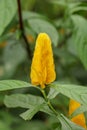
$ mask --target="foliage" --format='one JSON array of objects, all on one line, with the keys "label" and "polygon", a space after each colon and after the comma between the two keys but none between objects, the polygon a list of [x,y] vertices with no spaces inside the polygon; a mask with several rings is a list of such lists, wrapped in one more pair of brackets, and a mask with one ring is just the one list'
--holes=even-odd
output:
[{"label": "foliage", "polygon": [[[28,130],[29,128],[32,130],[45,130],[43,129],[50,130],[84,130],[84,128],[78,125],[71,121],[71,117],[72,118],[80,114],[85,112],[85,116],[87,120],[87,115],[87,72],[87,13],[87,4],[86,2],[71,0],[73,1],[67,0],[51,0],[46,0],[42,1],[38,0],[32,0],[28,1],[23,0],[21,1],[22,9],[20,10],[18,2],[19,0],[1,0],[0,3],[0,130]],[[33,52],[35,45],[37,35],[42,32],[46,33],[50,36],[52,43],[53,51],[56,73],[56,81],[47,85],[46,85],[45,89],[40,88],[40,86],[35,86],[30,83],[30,72]],[[69,100],[72,99],[80,103],[82,105],[77,109],[69,117],[68,112]],[[44,56],[42,61],[45,61]],[[28,122],[23,120],[29,120]],[[22,17],[20,16],[22,12]]]}]

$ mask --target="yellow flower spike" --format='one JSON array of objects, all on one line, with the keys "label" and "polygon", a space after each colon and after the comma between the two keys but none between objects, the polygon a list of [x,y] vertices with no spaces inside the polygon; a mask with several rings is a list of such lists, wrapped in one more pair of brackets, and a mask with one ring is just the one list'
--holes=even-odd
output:
[{"label": "yellow flower spike", "polygon": [[43,87],[43,89],[45,88],[45,84],[48,84],[54,81],[56,77],[54,62],[52,49],[51,45],[51,41],[49,37],[46,33],[40,33],[37,38],[36,43],[34,54],[31,67],[31,71],[30,75],[31,81],[33,85],[40,85],[42,89]]},{"label": "yellow flower spike", "polygon": [[[84,113],[80,114],[72,118],[71,121],[81,126],[87,130],[85,118],[84,114],[82,114]],[[80,107],[80,103],[77,102],[73,100],[70,100],[69,109],[69,115],[71,115],[76,109]]]}]

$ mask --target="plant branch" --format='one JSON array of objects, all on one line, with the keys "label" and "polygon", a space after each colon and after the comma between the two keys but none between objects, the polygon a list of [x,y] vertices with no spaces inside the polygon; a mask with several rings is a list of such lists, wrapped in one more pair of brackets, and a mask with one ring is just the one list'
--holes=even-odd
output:
[{"label": "plant branch", "polygon": [[26,46],[26,48],[28,55],[29,58],[32,59],[31,51],[30,48],[29,43],[26,37],[23,23],[22,15],[21,8],[21,4],[20,0],[17,0],[18,8],[19,21],[20,25],[20,29],[22,33],[22,36],[25,42]]},{"label": "plant branch", "polygon": [[48,99],[46,94],[44,90],[42,88],[41,91],[44,97],[46,102],[47,102],[47,104],[49,107],[53,112],[57,117],[59,114],[54,108],[51,103],[49,99]]}]

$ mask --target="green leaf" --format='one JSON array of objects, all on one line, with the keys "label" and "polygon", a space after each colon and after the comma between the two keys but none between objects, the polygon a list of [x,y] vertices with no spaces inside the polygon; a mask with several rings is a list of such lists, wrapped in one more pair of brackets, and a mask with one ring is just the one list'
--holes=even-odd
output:
[{"label": "green leaf", "polygon": [[5,97],[4,102],[7,107],[12,108],[20,107],[23,108],[28,108],[29,109],[30,108],[31,109],[36,106],[38,106],[42,104],[44,104],[41,106],[44,106],[40,108],[40,111],[44,112],[50,115],[54,115],[52,111],[50,110],[45,101],[42,97],[38,96],[35,96],[30,94],[26,95],[22,94],[12,94],[14,95],[6,96]]},{"label": "green leaf", "polygon": [[87,105],[87,87],[82,86],[78,85],[66,84],[60,84],[56,82],[50,85],[50,87],[54,88],[56,91],[57,92],[62,94],[70,98],[71,99],[75,100],[84,105]]},{"label": "green leaf", "polygon": [[70,40],[72,41],[73,45],[77,55],[80,59],[86,69],[87,69],[87,25],[86,27],[87,23],[87,20],[82,17],[78,15],[72,15],[71,18],[73,22],[74,26],[73,34]]},{"label": "green leaf", "polygon": [[58,93],[55,89],[51,87],[47,97],[50,99],[51,99],[55,98],[58,94]]},{"label": "green leaf", "polygon": [[21,88],[29,87],[34,86],[29,83],[23,81],[15,80],[1,80],[0,83],[0,91],[10,90],[20,88]]},{"label": "green leaf", "polygon": [[[4,72],[1,78],[3,79],[6,78],[6,79],[11,77],[11,75],[12,77],[14,73],[17,68],[18,65],[25,61],[25,60],[27,56],[27,54],[25,48],[23,48],[22,44],[18,43],[20,42],[16,40],[15,42],[12,40],[10,40],[8,45],[4,48],[3,54],[3,58],[4,66],[3,65],[4,69]],[[17,60],[14,60],[15,59]]]},{"label": "green leaf", "polygon": [[87,7],[81,6],[77,6],[79,7],[76,7],[71,10],[70,9],[70,13],[74,13],[78,11],[82,11],[80,10],[85,11],[87,11]]},{"label": "green leaf", "polygon": [[54,116],[54,115],[53,111],[49,108],[47,104],[44,104],[42,108],[39,110],[41,111],[48,114],[52,116]]},{"label": "green leaf", "polygon": [[17,5],[16,0],[11,1],[13,0],[0,0],[0,35],[1,35],[6,27],[11,21],[16,13],[17,7]]},{"label": "green leaf", "polygon": [[77,125],[72,122],[62,114],[58,116],[59,121],[60,121],[62,126],[61,130],[85,130],[85,129]]},{"label": "green leaf", "polygon": [[41,97],[28,94],[29,95],[18,94],[14,94],[10,96],[5,96],[5,98],[4,102],[6,106],[11,108],[11,107],[15,108],[16,107],[26,108],[30,109],[25,112],[19,115],[25,120],[31,120],[34,115],[39,111],[40,111],[41,107],[42,109],[44,104],[45,104],[45,100]]},{"label": "green leaf", "polygon": [[31,120],[35,114],[39,111],[41,110],[39,109],[41,109],[43,104],[39,105],[37,105],[32,107],[32,108],[21,114],[19,115],[25,120]]},{"label": "green leaf", "polygon": [[47,21],[40,19],[36,18],[32,18],[28,20],[29,25],[32,29],[34,31],[38,34],[42,32],[43,32],[47,33],[50,37],[55,46],[58,44],[58,38],[59,40],[58,35],[58,33],[56,29],[52,24]]},{"label": "green leaf", "polygon": [[[72,1],[67,1],[66,3],[66,0],[60,0],[62,1],[58,0],[60,1],[56,0],[51,0],[48,2],[52,3],[57,4],[61,6],[68,7],[65,9],[69,8],[69,10],[70,11],[70,9],[72,9],[77,6],[81,4],[82,3],[78,1],[75,3]],[[69,13],[70,13],[70,12],[69,12]]]},{"label": "green leaf", "polygon": [[19,94],[14,94],[10,96],[5,96],[4,102],[7,107],[12,108],[18,107],[30,109],[25,112],[19,115],[25,120],[31,120],[34,115],[39,111],[41,111],[51,115],[54,115],[52,111],[50,110],[45,101],[42,97],[32,95],[28,94],[29,95]]},{"label": "green leaf", "polygon": [[45,18],[46,20],[46,17],[42,15],[35,12],[27,11],[23,11],[23,20],[28,20],[34,18],[43,18],[44,19]]},{"label": "green leaf", "polygon": [[43,98],[38,96],[36,96],[29,94],[26,95],[22,94],[12,94],[14,95],[6,96],[5,97],[4,102],[7,107],[11,107],[16,108],[14,107],[28,108],[32,108],[34,106],[42,104],[45,102]]}]

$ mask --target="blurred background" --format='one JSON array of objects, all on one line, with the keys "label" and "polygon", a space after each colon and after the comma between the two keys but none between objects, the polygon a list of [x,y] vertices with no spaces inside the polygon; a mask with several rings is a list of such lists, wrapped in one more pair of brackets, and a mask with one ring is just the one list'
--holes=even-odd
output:
[{"label": "blurred background", "polygon": [[[57,75],[56,80],[63,83],[79,84],[87,86],[87,4],[86,0],[43,0],[21,0],[22,12],[23,19],[26,38],[27,38],[31,56],[33,55],[33,53],[35,45],[35,41],[37,36],[39,32],[44,32],[48,33],[52,41],[52,43],[55,65],[56,73]],[[30,56],[27,51],[25,42],[22,36],[21,35],[20,26],[18,18],[18,13],[16,13],[15,16],[11,22],[5,29],[4,33],[3,34],[0,38],[0,80],[7,79],[16,79],[30,82],[30,72],[31,62],[32,58]],[[26,88],[27,89],[23,89],[1,92],[0,95],[0,130],[42,130],[54,130],[56,125],[55,123],[56,121],[53,117],[49,117],[49,116],[41,112],[38,113],[34,116],[32,121],[26,121],[22,120],[19,116],[20,113],[24,111],[25,110],[20,108],[14,109],[7,109],[3,102],[4,100],[4,96],[8,94],[21,93],[32,93],[37,95],[41,94],[35,90]],[[68,116],[68,111],[69,99],[62,95],[58,95],[54,100],[53,98],[52,104],[54,105],[55,109],[63,113],[67,116]],[[87,113],[85,113],[86,118],[87,117]]]}]

